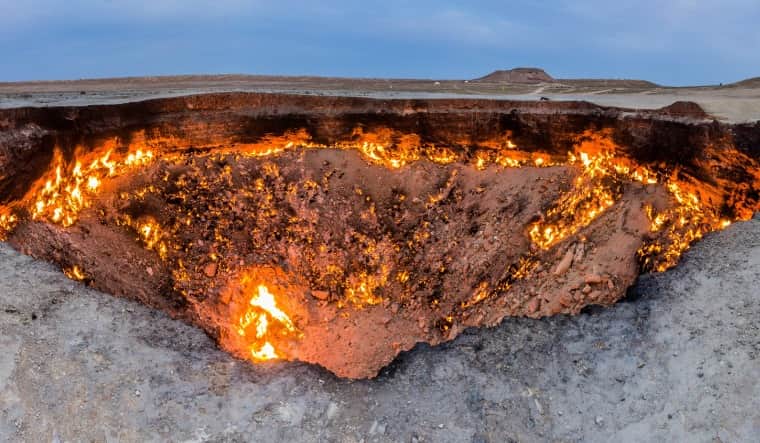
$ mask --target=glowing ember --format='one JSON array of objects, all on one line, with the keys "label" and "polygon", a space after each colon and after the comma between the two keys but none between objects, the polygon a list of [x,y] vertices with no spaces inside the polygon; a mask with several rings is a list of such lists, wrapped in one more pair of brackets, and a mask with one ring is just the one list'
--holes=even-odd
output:
[{"label": "glowing ember", "polygon": [[156,250],[162,258],[166,258],[167,254],[167,246],[162,240],[163,235],[162,230],[159,224],[152,220],[145,220],[147,221],[137,223],[136,225],[138,233],[146,248],[150,250]]},{"label": "glowing ember", "polygon": [[376,294],[375,291],[386,284],[389,270],[387,266],[381,267],[380,276],[370,275],[365,272],[361,272],[357,275],[350,276],[347,280],[347,287],[345,293],[345,298],[356,306],[373,305],[379,304],[384,300]]},{"label": "glowing ember", "polygon": [[489,286],[488,282],[482,282],[476,289],[472,297],[466,302],[462,302],[462,308],[468,308],[474,305],[479,303],[484,300],[490,296]]}]

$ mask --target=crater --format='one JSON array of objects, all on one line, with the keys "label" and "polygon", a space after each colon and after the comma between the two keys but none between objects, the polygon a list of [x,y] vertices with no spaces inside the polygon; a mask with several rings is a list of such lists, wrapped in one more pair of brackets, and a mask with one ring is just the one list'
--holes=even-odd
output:
[{"label": "crater", "polygon": [[578,313],[589,305],[609,305],[621,299],[641,272],[660,272],[676,265],[682,253],[705,234],[751,217],[759,207],[760,173],[756,147],[747,148],[750,130],[717,123],[688,103],[679,105],[683,112],[604,108],[586,103],[470,100],[382,100],[239,93],[202,95],[109,106],[30,108],[0,110],[0,234],[17,250],[58,264],[69,277],[111,294],[135,299],[202,328],[228,352],[257,363],[275,359],[298,360],[321,365],[340,377],[369,378],[419,341],[434,345],[455,338],[464,328],[496,325],[506,316],[538,317]]}]

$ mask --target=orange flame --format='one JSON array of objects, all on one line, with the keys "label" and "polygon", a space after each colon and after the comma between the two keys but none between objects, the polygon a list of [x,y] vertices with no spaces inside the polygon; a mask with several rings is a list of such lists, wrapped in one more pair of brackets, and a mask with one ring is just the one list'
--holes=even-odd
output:
[{"label": "orange flame", "polygon": [[0,214],[0,241],[4,241],[9,233],[13,230],[18,222],[18,217],[10,212]]},{"label": "orange flame", "polygon": [[77,266],[72,266],[74,267],[64,269],[64,274],[69,278],[76,281],[83,281],[86,277],[82,270]]},{"label": "orange flame", "polygon": [[[248,307],[238,320],[237,332],[242,337],[250,338],[252,342],[250,346],[251,357],[257,361],[261,361],[281,358],[274,346],[270,341],[270,326],[275,321],[284,335],[299,332],[288,315],[278,307],[275,297],[263,283],[257,286],[257,292],[249,300]],[[249,335],[253,326],[253,338]]]},{"label": "orange flame", "polygon": [[[367,161],[389,168],[400,168],[423,158],[442,165],[460,161],[480,170],[490,167],[537,167],[546,168],[569,164],[581,170],[569,190],[544,212],[541,219],[525,228],[529,238],[538,249],[550,249],[589,226],[621,198],[624,183],[633,181],[646,185],[662,184],[671,196],[673,207],[658,211],[649,205],[646,209],[651,231],[658,237],[637,252],[646,269],[664,270],[673,265],[692,242],[712,230],[726,228],[732,221],[719,216],[717,204],[697,186],[691,186],[675,173],[670,177],[660,169],[656,172],[622,155],[622,151],[612,140],[611,134],[604,131],[583,133],[567,156],[521,149],[511,141],[511,133],[494,140],[477,142],[475,147],[468,138],[456,143],[461,149],[422,143],[419,136],[382,127],[368,133],[358,127],[348,138],[328,145],[315,142],[305,129],[267,136],[256,143],[209,148],[209,154],[231,153],[254,157],[273,156],[290,149],[350,149],[359,152]],[[20,203],[29,208],[32,219],[68,226],[76,222],[80,212],[91,205],[108,180],[136,167],[151,163],[156,157],[142,140],[127,152],[117,150],[115,142],[102,147],[94,153],[67,162],[57,150],[51,169]],[[269,340],[278,333],[293,333],[297,331],[287,315],[278,308],[275,298],[265,285],[260,285],[247,305],[247,311],[238,319],[233,317],[232,323],[241,335],[249,338],[251,357],[257,360],[278,358],[277,342]],[[382,266],[382,254],[374,253],[377,270],[370,272],[371,265],[346,275],[339,273],[344,289],[339,305],[359,307],[383,303],[382,289],[392,278],[393,266]],[[119,223],[133,229],[139,242],[168,262],[170,253],[180,249],[173,241],[178,227],[170,225],[162,226],[153,219],[132,220],[126,216],[119,216]],[[476,288],[465,307],[473,306],[509,286],[509,282],[493,282]],[[0,240],[16,226],[23,211],[12,211],[10,207],[0,207]],[[262,169],[266,178],[276,178],[280,173],[275,162],[262,162]],[[431,235],[424,223],[413,235],[413,242],[423,242]],[[443,192],[428,197],[427,206],[435,205],[447,194]],[[274,215],[276,207],[261,207],[258,216]],[[180,178],[176,183],[185,195],[189,195],[189,185]],[[256,178],[255,190],[263,191],[267,185],[264,179]],[[410,277],[402,270],[395,279],[404,284]],[[174,275],[186,273],[184,266],[178,259]],[[516,270],[510,281],[530,272]],[[317,182],[305,181],[304,187],[315,187]],[[181,224],[191,224],[191,217],[184,217]],[[136,196],[145,191],[130,191],[129,195]],[[740,193],[735,199],[742,202]]]},{"label": "orange flame", "polygon": [[80,211],[90,206],[90,200],[100,188],[103,179],[113,177],[131,168],[148,164],[153,160],[154,155],[152,151],[144,151],[140,149],[128,154],[124,159],[118,161],[111,158],[113,151],[109,150],[85,165],[80,161],[73,162],[73,166],[64,162],[60,151],[55,152],[55,166],[45,179],[43,186],[36,191],[30,210],[33,219],[49,221],[66,227],[71,226],[75,222]]}]

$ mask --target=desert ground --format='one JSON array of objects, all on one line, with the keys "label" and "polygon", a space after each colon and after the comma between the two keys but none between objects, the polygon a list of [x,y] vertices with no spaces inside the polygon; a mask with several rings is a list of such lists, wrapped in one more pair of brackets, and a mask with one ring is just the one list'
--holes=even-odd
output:
[{"label": "desert ground", "polygon": [[[470,329],[452,342],[434,347],[420,345],[400,356],[375,379],[359,381],[341,380],[324,370],[301,363],[250,364],[224,353],[201,331],[140,304],[94,291],[66,278],[57,268],[21,254],[0,243],[0,412],[1,441],[472,441],[753,441],[760,432],[760,303],[760,217],[709,235],[686,253],[678,266],[670,271],[642,276],[623,301],[611,307],[587,309],[577,316],[558,316],[537,320],[510,317],[494,328]],[[722,86],[671,88],[637,82],[561,81],[533,84],[480,81],[372,80],[219,76],[0,84],[0,107],[79,105],[122,102],[209,92],[246,91],[401,98],[468,97],[537,100],[587,100],[598,104],[631,108],[658,108],[683,99],[696,102],[717,119],[729,122],[760,121],[760,83],[751,81]]]},{"label": "desert ground", "polygon": [[475,80],[345,79],[339,78],[218,75],[214,76],[182,76],[63,81],[53,82],[0,83],[0,108],[35,106],[106,104],[214,92],[272,92],[319,95],[359,96],[377,98],[485,98],[523,100],[586,100],[600,105],[647,109],[659,108],[677,101],[694,101],[719,120],[735,123],[760,121],[760,77],[729,84],[692,87],[669,87],[641,81],[611,80],[554,80],[547,82],[532,82],[507,83],[485,79]]}]

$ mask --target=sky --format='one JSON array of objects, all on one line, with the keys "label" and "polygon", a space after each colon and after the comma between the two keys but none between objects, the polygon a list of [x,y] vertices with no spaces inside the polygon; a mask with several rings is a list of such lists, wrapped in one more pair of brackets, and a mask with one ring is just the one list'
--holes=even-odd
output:
[{"label": "sky", "polygon": [[200,1],[196,0],[0,0],[0,81],[44,80],[155,75],[232,73],[393,78],[472,79],[496,70],[522,66],[539,66],[556,78],[642,78],[670,86],[725,83],[760,75],[760,0],[518,0],[514,1],[392,0],[253,1],[233,0]]}]

